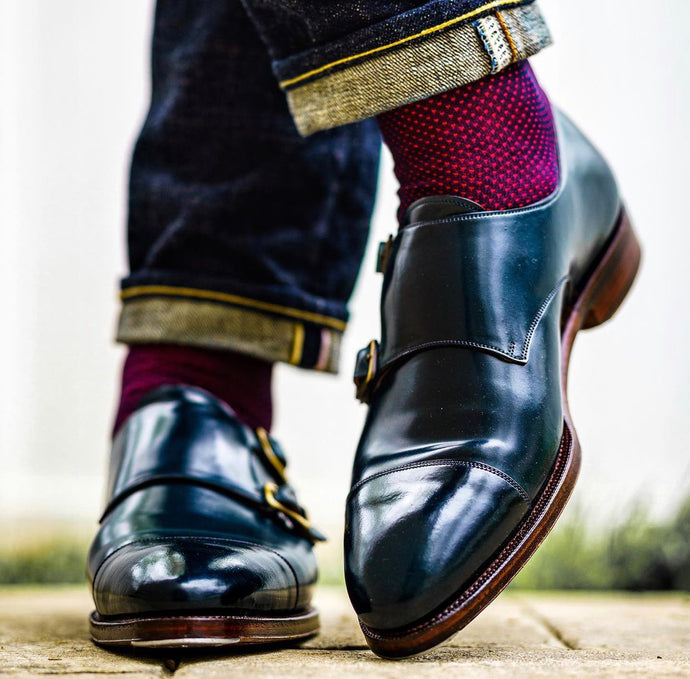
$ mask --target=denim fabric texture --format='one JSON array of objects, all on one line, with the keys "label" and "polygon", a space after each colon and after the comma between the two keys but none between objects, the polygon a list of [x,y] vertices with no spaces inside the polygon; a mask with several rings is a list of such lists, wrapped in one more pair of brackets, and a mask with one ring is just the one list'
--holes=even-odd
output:
[{"label": "denim fabric texture", "polygon": [[158,0],[153,34],[151,107],[135,147],[131,169],[128,225],[130,273],[123,281],[118,340],[130,344],[160,342],[243,351],[263,359],[336,372],[340,341],[348,316],[347,303],[359,270],[374,201],[381,139],[375,121],[367,118],[381,112],[474,81],[535,53],[550,42],[548,31],[533,0],[359,0],[355,2],[303,0]]},{"label": "denim fabric texture", "polygon": [[131,274],[122,281],[123,310],[117,339],[126,343],[173,342],[246,351],[260,357],[335,371],[339,339],[348,316],[346,305],[356,279],[366,241],[376,185],[381,136],[373,120],[302,138],[298,133],[271,70],[268,54],[239,0],[160,0],[156,9],[152,59],[152,104],[135,148],[131,169],[128,236]]},{"label": "denim fabric texture", "polygon": [[[302,76],[306,72],[360,53],[383,47],[402,39],[406,39],[476,11],[489,12],[495,9],[532,4],[536,0],[434,0],[423,2],[416,0],[360,0],[353,2],[337,0],[241,0],[258,27],[271,55],[276,76],[280,82]],[[344,68],[347,64],[340,64],[333,69]]]},{"label": "denim fabric texture", "polygon": [[469,83],[534,54],[551,42],[549,32],[533,0],[434,0],[423,2],[408,0],[347,2],[340,0],[325,3],[318,0],[242,0],[272,54],[274,73],[287,94],[292,114],[301,133],[306,134],[367,118],[381,112]]}]

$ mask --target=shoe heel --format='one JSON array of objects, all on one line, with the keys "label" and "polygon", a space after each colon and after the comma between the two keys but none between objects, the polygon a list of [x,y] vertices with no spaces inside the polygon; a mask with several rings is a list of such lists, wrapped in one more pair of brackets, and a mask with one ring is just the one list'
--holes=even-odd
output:
[{"label": "shoe heel", "polygon": [[587,286],[587,293],[582,300],[587,306],[581,328],[586,329],[601,325],[612,317],[618,309],[632,286],[639,269],[641,258],[641,248],[625,210],[622,210],[616,233],[601,261],[594,272]]}]

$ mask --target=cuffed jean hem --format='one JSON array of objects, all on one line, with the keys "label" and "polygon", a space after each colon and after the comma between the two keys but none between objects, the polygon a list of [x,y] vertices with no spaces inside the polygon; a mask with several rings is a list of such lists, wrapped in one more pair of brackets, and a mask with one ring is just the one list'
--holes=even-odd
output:
[{"label": "cuffed jean hem", "polygon": [[345,321],[315,313],[214,291],[168,286],[141,286],[137,288],[126,288],[122,294],[123,304],[118,325],[117,340],[128,345],[147,343],[167,343],[236,351],[274,362],[282,362],[308,369],[337,373],[342,333],[345,328]]},{"label": "cuffed jean hem", "polygon": [[532,56],[551,43],[551,36],[541,13],[536,4],[519,5],[517,0],[497,0],[486,4],[466,14],[366,52],[351,55],[281,82],[298,130],[304,135],[358,121],[418,100],[464,85],[500,71],[511,64]]}]

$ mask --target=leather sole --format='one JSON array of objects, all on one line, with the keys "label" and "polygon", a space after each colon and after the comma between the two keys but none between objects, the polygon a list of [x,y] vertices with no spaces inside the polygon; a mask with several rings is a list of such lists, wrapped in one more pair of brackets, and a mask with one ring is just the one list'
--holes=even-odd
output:
[{"label": "leather sole", "polygon": [[216,615],[202,615],[141,616],[126,618],[103,618],[94,611],[90,617],[90,631],[92,640],[99,645],[156,649],[161,648],[209,648],[216,647],[298,643],[316,635],[319,630],[319,614],[312,608],[299,613],[284,616]]},{"label": "leather sole", "polygon": [[581,450],[568,408],[567,391],[567,374],[571,350],[578,331],[600,325],[613,316],[632,286],[641,262],[641,250],[626,213],[622,209],[615,229],[603,253],[574,302],[564,309],[561,333],[561,378],[564,427],[556,462],[532,509],[490,564],[478,574],[472,584],[460,593],[443,609],[411,625],[394,630],[377,630],[359,623],[371,649],[379,656],[392,659],[417,655],[444,643],[464,627],[498,596],[534,553],[552,528],[572,493],[580,469]]}]

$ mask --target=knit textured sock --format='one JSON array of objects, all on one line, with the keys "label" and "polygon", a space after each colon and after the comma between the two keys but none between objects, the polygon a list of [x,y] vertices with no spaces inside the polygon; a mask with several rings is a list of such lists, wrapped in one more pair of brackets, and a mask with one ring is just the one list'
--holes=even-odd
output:
[{"label": "knit textured sock", "polygon": [[556,135],[551,107],[529,64],[524,60],[494,75],[462,87],[380,114],[377,118],[384,141],[392,153],[399,182],[400,209],[398,215],[401,222],[408,206],[419,198],[437,195],[457,195],[478,203],[488,210],[501,210],[525,206],[548,196],[557,187],[559,171]]},{"label": "knit textured sock", "polygon": [[202,388],[228,404],[235,412],[240,420],[252,428],[261,427],[270,430],[272,415],[271,383],[273,364],[244,354],[229,351],[205,349],[187,346],[152,344],[131,346],[123,368],[121,397],[114,427],[115,433],[127,418],[138,408],[142,398],[152,390],[165,385],[180,384]]}]

